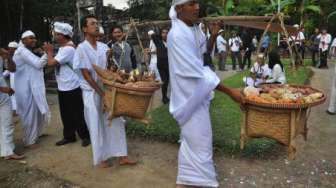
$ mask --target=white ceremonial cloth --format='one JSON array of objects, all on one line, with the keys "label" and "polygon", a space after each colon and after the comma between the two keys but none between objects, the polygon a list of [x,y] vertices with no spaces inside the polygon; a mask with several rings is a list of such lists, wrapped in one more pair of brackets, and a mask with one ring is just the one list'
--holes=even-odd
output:
[{"label": "white ceremonial cloth", "polygon": [[[112,120],[112,126],[108,120],[107,114],[102,112],[102,101],[100,96],[95,91],[86,81],[80,73],[80,82],[83,93],[84,107],[84,116],[90,133],[93,155],[93,163],[96,165],[105,160],[111,157],[127,156],[127,147],[125,129],[125,121],[121,118],[116,118]],[[88,69],[93,79],[101,86],[103,86],[92,66],[94,64],[105,69],[107,65],[107,60],[106,53],[109,47],[101,42],[97,42],[97,49],[94,49],[89,42],[86,40],[80,44],[76,50],[73,63],[75,70],[80,72],[80,69]]]},{"label": "white ceremonial cloth", "polygon": [[328,110],[329,112],[336,113],[336,67],[335,65],[335,70],[332,84],[331,91],[330,100]]},{"label": "white ceremonial cloth", "polygon": [[41,58],[35,55],[28,49],[22,44],[16,51],[13,57],[13,61],[15,62],[16,66],[15,79],[14,86],[15,94],[17,105],[17,112],[21,119],[24,130],[24,143],[27,145],[35,144],[38,138],[42,133],[42,129],[44,124],[50,120],[50,113],[46,97],[46,92],[45,88],[43,67],[47,64],[47,56],[45,53]]},{"label": "white ceremonial cloth", "polygon": [[[15,149],[13,138],[14,130],[14,126],[12,122],[12,112],[11,105],[8,94],[0,92],[0,157],[6,157],[11,155],[14,154],[14,147]],[[3,75],[3,65],[4,61],[0,56],[0,87],[7,87],[7,84],[2,75]]]},{"label": "white ceremonial cloth", "polygon": [[209,104],[211,97],[211,93],[216,87],[220,81],[214,72],[208,67],[203,65],[203,54],[206,50],[206,37],[198,26],[190,27],[176,17],[176,12],[173,5],[170,12],[170,16],[172,20],[172,28],[168,35],[168,39],[167,43],[171,84],[170,112],[180,125],[181,131],[181,143],[178,158],[178,167],[177,184],[212,187],[218,187],[218,182],[216,178],[216,174],[212,157],[213,153],[212,148],[212,131],[209,110]]}]

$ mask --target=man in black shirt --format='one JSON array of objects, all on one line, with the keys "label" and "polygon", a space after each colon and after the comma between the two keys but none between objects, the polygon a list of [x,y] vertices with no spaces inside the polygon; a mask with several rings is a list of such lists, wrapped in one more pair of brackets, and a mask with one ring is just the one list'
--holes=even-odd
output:
[{"label": "man in black shirt", "polygon": [[154,42],[157,49],[157,64],[160,76],[163,83],[162,88],[162,101],[165,105],[166,104],[169,102],[169,97],[168,99],[167,93],[169,81],[169,67],[168,62],[167,45],[167,41],[168,29],[162,29],[160,33],[160,36],[154,35],[152,37]]}]

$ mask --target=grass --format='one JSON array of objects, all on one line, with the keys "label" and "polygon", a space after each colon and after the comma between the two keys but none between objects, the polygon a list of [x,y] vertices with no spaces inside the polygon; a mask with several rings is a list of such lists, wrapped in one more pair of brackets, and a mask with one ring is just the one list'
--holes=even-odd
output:
[{"label": "grass", "polygon": [[[241,154],[247,156],[259,156],[264,155],[270,152],[274,149],[276,144],[273,140],[267,139],[254,139],[249,142],[244,150],[240,153],[239,145],[240,129],[240,123],[241,113],[238,105],[229,98],[229,97],[222,93],[216,92],[215,97],[211,103],[210,112],[212,121],[213,133],[213,141],[215,149],[226,154],[232,155]],[[152,121],[150,125],[146,126],[136,121],[130,121],[127,130],[128,135],[138,137],[173,143],[177,143],[179,139],[179,127],[168,111],[168,106],[164,105],[156,109],[151,112]],[[289,62],[285,60],[284,64],[285,64],[288,83],[297,84],[304,84],[309,77],[311,70],[307,67],[301,67],[295,71],[289,68]],[[223,83],[228,86],[238,88],[243,86],[242,79],[245,75],[248,75],[248,71],[242,71],[224,80]]]}]

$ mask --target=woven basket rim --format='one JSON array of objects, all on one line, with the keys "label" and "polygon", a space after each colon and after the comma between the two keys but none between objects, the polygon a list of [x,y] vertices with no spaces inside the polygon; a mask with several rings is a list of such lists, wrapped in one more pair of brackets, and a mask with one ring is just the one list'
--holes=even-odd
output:
[{"label": "woven basket rim", "polygon": [[[326,95],[321,91],[310,86],[299,85],[291,84],[281,84],[283,85],[287,85],[291,87],[302,88],[309,88],[315,91],[315,92],[319,92],[323,94],[322,98],[319,99],[319,100],[312,103],[301,104],[289,103],[278,104],[268,103],[262,103],[253,101],[246,98],[245,97],[245,102],[247,105],[251,105],[268,108],[277,109],[300,109],[313,107],[324,103],[326,100]],[[268,84],[271,85],[278,85],[276,84]],[[244,97],[246,96],[243,93]]]},{"label": "woven basket rim", "polygon": [[155,87],[136,87],[126,86],[123,84],[116,83],[113,83],[109,84],[103,84],[108,87],[113,87],[119,89],[134,91],[145,92],[153,92],[161,88],[159,86]]}]

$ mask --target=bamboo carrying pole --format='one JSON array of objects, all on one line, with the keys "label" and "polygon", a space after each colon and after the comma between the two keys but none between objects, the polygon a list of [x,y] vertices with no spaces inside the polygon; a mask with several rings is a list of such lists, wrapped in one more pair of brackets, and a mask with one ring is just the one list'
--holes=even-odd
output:
[{"label": "bamboo carrying pole", "polygon": [[[273,17],[271,16],[219,16],[217,17],[207,17],[201,18],[200,17],[199,22],[204,22],[221,21],[267,21],[271,19]],[[169,20],[161,20],[159,21],[147,21],[141,23],[137,23],[135,24],[139,27],[151,25],[159,25],[170,24],[171,21]]]}]

